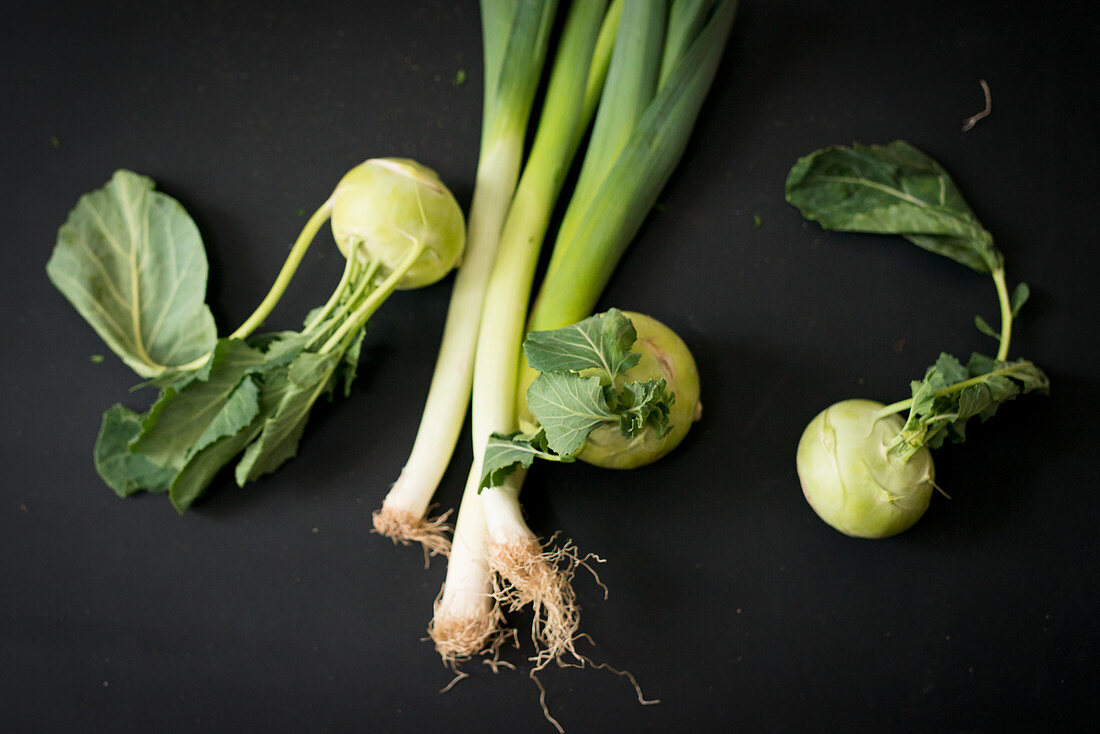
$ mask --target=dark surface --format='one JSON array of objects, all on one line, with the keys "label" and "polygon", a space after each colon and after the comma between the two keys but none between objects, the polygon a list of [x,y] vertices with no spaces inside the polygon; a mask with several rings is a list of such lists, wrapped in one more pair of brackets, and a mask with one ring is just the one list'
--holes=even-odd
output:
[{"label": "dark surface", "polygon": [[[659,706],[639,707],[626,682],[604,671],[547,671],[549,707],[569,731],[1065,731],[1093,712],[1098,648],[1096,430],[1099,402],[1096,303],[1097,96],[1089,49],[1097,28],[1082,4],[747,2],[685,158],[602,302],[651,313],[675,327],[694,349],[703,377],[705,417],[678,451],[653,468],[608,474],[583,466],[539,467],[524,493],[534,531],[562,533],[608,561],[598,568],[611,596],[583,577],[577,583],[595,659],[631,670]],[[367,533],[374,509],[406,459],[430,376],[451,282],[394,297],[373,322],[353,398],[316,410],[298,459],[243,491],[223,479],[194,511],[179,518],[162,495],[119,500],[95,476],[90,454],[102,410],[119,400],[142,409],[151,395],[127,392],[136,380],[46,280],[44,269],[58,227],[78,197],[124,166],[151,176],[190,210],[205,238],[212,270],[208,299],[223,330],[233,329],[263,295],[297,229],[348,167],[371,155],[410,155],[437,169],[465,205],[472,189],[482,99],[477,5],[467,3],[47,3],[10,9],[0,37],[4,251],[1,297],[4,355],[0,590],[0,729],[7,731],[503,731],[547,731],[522,653],[507,653],[519,673],[467,665],[471,677],[440,696],[451,677],[423,636],[446,567]],[[938,477],[946,491],[913,530],[889,541],[852,541],[819,522],[800,495],[792,454],[803,427],[818,410],[841,397],[899,399],[942,349],[963,356],[990,343],[971,327],[974,313],[996,318],[991,281],[896,239],[825,233],[783,203],[782,182],[794,159],[826,144],[907,139],[945,164],[1006,255],[1010,280],[1028,280],[1035,295],[1018,323],[1012,353],[1037,360],[1053,378],[1053,395],[1017,400],[963,445],[937,452]],[[326,296],[340,273],[335,247],[312,252],[271,324],[288,327]],[[960,121],[981,108],[980,78],[992,86],[993,114],[965,134]],[[438,499],[457,504],[468,458],[464,448]]]}]

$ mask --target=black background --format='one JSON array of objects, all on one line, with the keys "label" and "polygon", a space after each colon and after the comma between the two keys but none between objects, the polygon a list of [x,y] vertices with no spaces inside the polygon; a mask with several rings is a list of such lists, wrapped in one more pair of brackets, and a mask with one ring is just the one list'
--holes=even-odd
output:
[{"label": "black background", "polygon": [[[627,683],[603,670],[545,672],[549,706],[569,731],[1064,731],[1094,712],[1098,644],[1096,426],[1098,413],[1096,299],[1097,94],[1090,47],[1098,29],[1085,3],[811,2],[745,2],[689,149],[601,303],[651,313],[676,328],[694,350],[703,378],[705,417],[675,454],[648,469],[612,474],[581,465],[538,467],[523,493],[532,529],[545,536],[558,530],[608,561],[598,568],[611,596],[582,576],[577,583],[593,658],[631,670],[659,706],[639,707]],[[102,411],[117,400],[143,409],[151,394],[127,392],[136,380],[44,277],[56,230],[80,194],[100,186],[121,166],[149,175],[186,206],[202,230],[212,268],[208,300],[223,331],[235,327],[262,297],[303,221],[349,167],[369,156],[404,155],[433,166],[466,205],[475,173],[481,106],[480,28],[475,2],[19,3],[9,8],[0,39],[3,258],[0,331],[4,360],[0,514],[0,728],[9,731],[491,731],[515,726],[547,732],[522,652],[507,653],[518,673],[467,664],[470,679],[439,695],[451,677],[423,636],[446,566],[367,532],[376,509],[410,449],[434,361],[451,282],[394,296],[373,322],[353,398],[316,410],[298,459],[243,491],[222,479],[193,511],[179,518],[162,495],[119,500],[95,476],[90,454]],[[893,238],[825,233],[783,202],[782,181],[794,159],[826,144],[907,139],[945,164],[1007,257],[1010,281],[1028,280],[1035,295],[1018,322],[1012,352],[1038,361],[1053,378],[1052,396],[1018,399],[962,445],[937,452],[938,476],[946,492],[911,531],[887,541],[849,540],[818,521],[801,496],[792,458],[801,429],[820,408],[845,397],[899,400],[942,349],[962,356],[991,344],[972,327],[973,314],[997,317],[991,280]],[[318,245],[269,323],[287,328],[326,297],[341,271],[335,247]],[[457,505],[468,460],[468,434],[437,499]],[[993,114],[963,134],[961,120],[982,108],[981,78],[992,87]]]}]

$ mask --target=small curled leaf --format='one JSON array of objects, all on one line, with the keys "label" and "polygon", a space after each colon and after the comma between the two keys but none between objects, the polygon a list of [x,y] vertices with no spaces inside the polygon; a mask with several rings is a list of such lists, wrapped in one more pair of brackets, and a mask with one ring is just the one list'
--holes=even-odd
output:
[{"label": "small curled leaf", "polygon": [[1017,316],[1020,310],[1030,297],[1030,291],[1029,286],[1025,283],[1021,282],[1016,286],[1010,299],[1011,313],[1013,317]]},{"label": "small curled leaf", "polygon": [[983,334],[999,341],[1000,339],[1000,334],[996,330],[992,328],[984,318],[979,315],[975,316],[975,327]]}]

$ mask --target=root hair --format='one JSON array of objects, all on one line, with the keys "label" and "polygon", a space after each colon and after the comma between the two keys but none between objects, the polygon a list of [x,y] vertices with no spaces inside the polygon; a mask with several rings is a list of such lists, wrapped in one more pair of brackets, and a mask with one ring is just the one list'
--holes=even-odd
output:
[{"label": "root hair", "polygon": [[603,561],[595,555],[581,556],[572,541],[553,548],[554,537],[544,546],[536,537],[525,537],[512,542],[490,543],[488,552],[490,568],[493,573],[493,596],[499,606],[508,611],[517,611],[528,606],[533,610],[531,636],[536,654],[530,658],[536,672],[553,663],[561,667],[583,667],[583,657],[576,651],[576,641],[582,637],[579,631],[580,613],[572,583],[577,567],[583,567],[591,573],[606,594],[607,590],[589,563]]},{"label": "root hair", "polygon": [[433,642],[445,665],[458,673],[458,665],[479,655],[489,656],[488,664],[495,669],[502,664],[499,660],[499,648],[514,635],[504,631],[503,625],[504,619],[499,602],[492,598],[489,608],[482,613],[466,614],[455,614],[442,611],[441,604],[443,593],[442,588],[434,604],[434,616],[427,628],[428,636]]},{"label": "root hair", "polygon": [[424,552],[425,568],[429,567],[430,557],[436,555],[449,556],[451,545],[448,535],[454,528],[446,522],[451,510],[433,518],[417,517],[405,510],[386,506],[384,503],[382,508],[372,513],[373,531],[391,539],[394,544],[408,545],[413,542],[420,543]]}]

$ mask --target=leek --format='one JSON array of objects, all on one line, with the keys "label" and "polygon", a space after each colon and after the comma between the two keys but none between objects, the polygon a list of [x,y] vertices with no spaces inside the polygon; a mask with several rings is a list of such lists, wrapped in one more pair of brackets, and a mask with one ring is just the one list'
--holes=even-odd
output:
[{"label": "leek", "polygon": [[535,538],[519,516],[518,498],[501,495],[483,503],[478,495],[484,446],[491,432],[509,430],[515,419],[515,380],[527,304],[540,249],[558,195],[595,106],[602,80],[617,14],[608,14],[604,2],[577,0],[569,10],[552,69],[535,139],[503,226],[497,258],[486,292],[477,343],[473,384],[473,462],[462,501],[445,583],[429,631],[442,657],[449,663],[483,651],[499,638],[486,555],[486,523],[483,513],[491,507],[519,521],[523,535]]},{"label": "leek", "polygon": [[496,254],[502,224],[518,178],[528,122],[546,51],[557,3],[532,0],[485,0],[481,3],[484,45],[485,85],[481,148],[469,220],[466,252],[454,284],[438,358],[422,418],[409,459],[372,521],[376,531],[398,543],[421,542],[427,555],[448,552],[445,518],[426,519],[429,504],[454,452],[469,403],[476,342],[485,290]]},{"label": "leek", "polygon": [[[530,330],[544,330],[574,323],[589,315],[613,270],[644,219],[681,156],[719,62],[736,10],[736,2],[690,2],[679,0],[667,15],[669,32],[665,34],[666,10],[662,2],[630,3],[625,7],[596,121],[578,183],[555,242],[549,266],[530,319]],[[517,471],[507,477],[501,486],[483,491],[484,512],[488,527],[490,568],[497,580],[497,598],[513,608],[530,604],[535,613],[536,668],[567,656],[582,662],[573,645],[579,622],[570,578],[580,560],[572,548],[546,549],[522,523],[518,497],[525,472]],[[524,408],[524,392],[517,392],[512,405]],[[510,381],[523,391],[529,379]],[[664,36],[665,47],[650,40]]]}]

